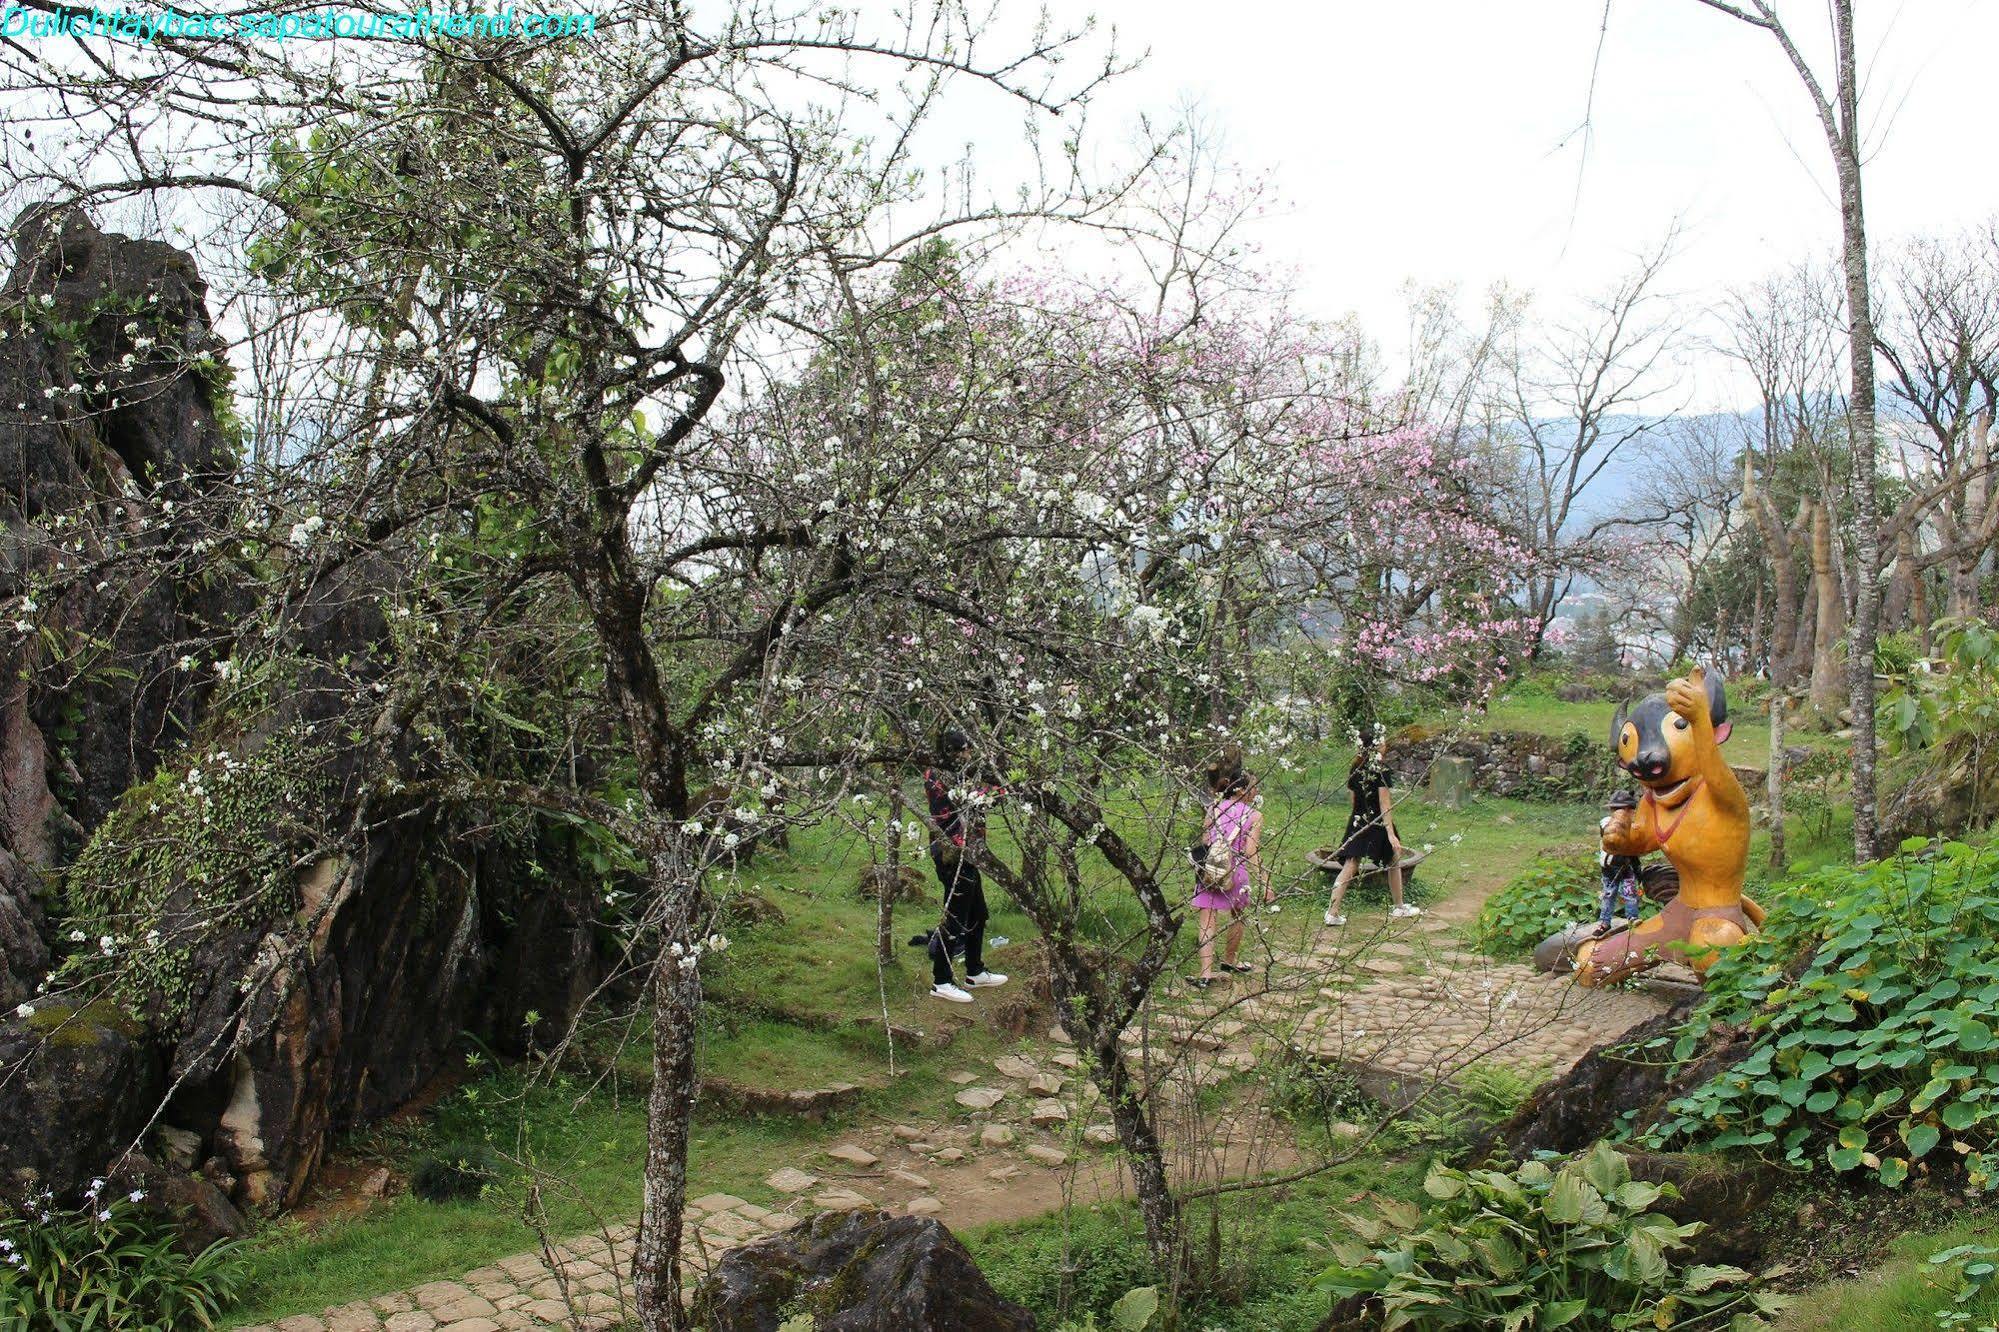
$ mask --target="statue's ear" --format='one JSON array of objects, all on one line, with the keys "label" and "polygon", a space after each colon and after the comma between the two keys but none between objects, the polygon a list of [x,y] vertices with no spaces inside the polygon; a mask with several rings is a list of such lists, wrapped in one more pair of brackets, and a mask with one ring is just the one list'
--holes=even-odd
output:
[{"label": "statue's ear", "polygon": [[1732,722],[1722,722],[1714,727],[1714,734],[1717,745],[1725,743],[1732,732]]},{"label": "statue's ear", "polygon": [[1628,700],[1620,702],[1610,724],[1609,739],[1610,747],[1615,754],[1619,746],[1622,732],[1627,719],[1629,705]]},{"label": "statue's ear", "polygon": [[1722,736],[1721,728],[1727,720],[1727,706],[1722,678],[1718,671],[1704,672],[1704,683],[1710,708],[1710,717],[1716,728],[1718,743]]}]

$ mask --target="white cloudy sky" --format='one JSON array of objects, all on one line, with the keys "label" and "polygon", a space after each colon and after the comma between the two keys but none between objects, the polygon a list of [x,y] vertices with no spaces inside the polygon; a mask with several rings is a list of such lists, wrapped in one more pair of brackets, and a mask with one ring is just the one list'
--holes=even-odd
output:
[{"label": "white cloudy sky", "polygon": [[[1581,162],[1581,124],[1604,0],[1098,0],[1088,7],[1149,59],[1099,107],[1100,124],[1194,99],[1222,128],[1233,157],[1273,173],[1289,205],[1263,238],[1272,256],[1299,268],[1312,307],[1329,315],[1354,311],[1391,343],[1401,327],[1404,280],[1459,283],[1470,293],[1503,278],[1553,307],[1597,286],[1679,219],[1687,233],[1670,282],[1696,308],[1733,283],[1838,244],[1826,151],[1804,94],[1772,38],[1691,0],[1613,0],[1599,71],[1589,160]],[[1876,239],[1964,226],[1999,212],[1999,171],[1993,167],[1991,53],[1999,48],[1999,4],[1991,0],[1859,0],[1872,152],[1866,184]],[[1830,44],[1821,0],[1779,0],[1780,10],[1823,63]],[[1718,405],[1736,392],[1711,357],[1690,368],[1692,398]],[[955,114],[940,129],[988,148],[1013,125]]]}]

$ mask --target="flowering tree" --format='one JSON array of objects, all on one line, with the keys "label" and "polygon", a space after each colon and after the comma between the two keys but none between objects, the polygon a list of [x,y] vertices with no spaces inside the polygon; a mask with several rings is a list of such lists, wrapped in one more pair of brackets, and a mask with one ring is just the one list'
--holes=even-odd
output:
[{"label": "flowering tree", "polygon": [[[812,627],[871,585],[866,552],[845,536],[840,496],[810,472],[732,474],[699,433],[755,355],[782,359],[793,316],[906,248],[878,226],[890,202],[920,209],[919,238],[958,218],[926,208],[909,132],[958,76],[1052,124],[1073,152],[1081,96],[1117,67],[1109,54],[1072,79],[1056,68],[1082,35],[1043,29],[1001,53],[953,5],[918,6],[878,36],[847,14],[808,15],[750,2],[701,27],[675,2],[623,9],[587,43],[477,43],[475,60],[401,40],[370,42],[336,71],[306,44],[163,39],[153,47],[11,59],[9,97],[78,121],[12,164],[14,191],[108,207],[130,199],[178,219],[204,198],[227,206],[202,241],[212,274],[241,293],[243,361],[258,374],[254,456],[284,468],[293,501],[306,589],[385,551],[460,595],[410,610],[412,670],[363,681],[382,702],[363,731],[382,752],[422,741],[428,682],[473,654],[489,662],[539,614],[565,605],[596,701],[581,739],[609,740],[629,784],[615,799],[538,782],[437,781],[417,795],[495,794],[588,818],[637,853],[660,963],[651,974],[655,1070],[637,1287],[645,1327],[681,1325],[678,1257],[701,941],[709,932],[702,877],[722,841],[696,808],[702,775],[736,772],[801,717],[775,702],[788,660],[811,655]],[[985,224],[1093,207],[1069,166],[1054,162],[1048,189],[973,212]],[[351,908],[364,882],[352,873],[314,889],[321,920]],[[878,99],[858,95],[874,60],[902,77]],[[452,529],[461,546],[431,562],[425,524]]]}]

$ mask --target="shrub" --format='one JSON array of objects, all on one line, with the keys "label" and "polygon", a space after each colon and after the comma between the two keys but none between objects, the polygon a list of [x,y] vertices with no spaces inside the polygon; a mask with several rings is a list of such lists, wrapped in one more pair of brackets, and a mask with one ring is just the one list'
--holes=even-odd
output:
[{"label": "shrub", "polygon": [[1537,1077],[1502,1064],[1482,1062],[1463,1068],[1426,1108],[1412,1113],[1398,1126],[1398,1137],[1411,1145],[1450,1152],[1463,1147],[1486,1128],[1511,1118],[1532,1094],[1538,1084]]},{"label": "shrub", "polygon": [[1912,631],[1904,630],[1880,636],[1876,643],[1875,668],[1877,673],[1897,677],[1905,676],[1924,655],[1919,636]]},{"label": "shrub", "polygon": [[475,1145],[454,1145],[421,1157],[412,1170],[410,1181],[411,1192],[426,1201],[435,1202],[477,1198],[499,1175],[498,1163],[486,1147]]},{"label": "shrub", "polygon": [[1426,1216],[1409,1204],[1376,1198],[1377,1217],[1340,1215],[1363,1244],[1334,1244],[1337,1261],[1316,1283],[1340,1299],[1359,1295],[1380,1306],[1385,1329],[1572,1329],[1579,1332],[1646,1327],[1692,1329],[1761,1325],[1757,1315],[1775,1309],[1778,1300],[1750,1289],[1750,1275],[1739,1268],[1678,1263],[1674,1256],[1703,1226],[1677,1223],[1649,1209],[1672,1189],[1632,1180],[1626,1159],[1602,1143],[1586,1155],[1555,1168],[1547,1160],[1530,1161],[1511,1173],[1434,1167],[1423,1188],[1437,1204]]},{"label": "shrub", "polygon": [[1916,779],[1917,800],[1924,806],[1921,829],[1951,829],[1984,827],[1999,807],[1993,738],[1999,735],[1999,630],[1978,620],[1941,621],[1937,637],[1941,669],[1912,671],[1880,697],[1878,722],[1906,776]]},{"label": "shrub", "polygon": [[1822,870],[1798,882],[1775,902],[1762,933],[1727,951],[1707,975],[1708,994],[1684,1025],[1673,1055],[1687,1060],[1711,1023],[1746,1024],[1757,1038],[1748,1058],[1670,1105],[1646,1137],[1762,1150],[1799,1165],[1823,1162],[1839,1173],[1865,1170],[1891,1188],[1944,1162],[1976,1190],[1992,1188],[1999,1141],[1999,879],[1999,854],[1954,843],[1920,855],[1912,842],[1897,857],[1865,866]]},{"label": "shrub", "polygon": [[1593,919],[1598,911],[1600,880],[1593,858],[1556,858],[1543,856],[1485,901],[1476,924],[1478,947],[1493,956],[1527,953],[1553,933],[1579,920]]},{"label": "shrub", "polygon": [[1304,1059],[1293,1059],[1279,1064],[1270,1079],[1267,1095],[1272,1110],[1281,1117],[1298,1124],[1317,1125],[1360,1117],[1372,1113],[1372,1103],[1354,1076],[1340,1067]]},{"label": "shrub", "polygon": [[1806,846],[1822,846],[1833,840],[1839,813],[1851,805],[1850,764],[1847,757],[1835,748],[1810,749],[1800,761],[1787,765],[1784,797],[1787,813],[1801,824]]},{"label": "shrub", "polygon": [[[996,1290],[1004,1297],[1025,1305],[1046,1325],[1062,1327],[1065,1317],[1082,1320],[1093,1314],[1104,1315],[1129,1291],[1151,1283],[1155,1275],[1134,1215],[1127,1208],[1109,1208],[1102,1212],[1075,1212],[1058,1224],[1032,1222],[988,1231],[976,1245],[976,1258]],[[1100,1327],[1109,1320],[1099,1315]]]},{"label": "shrub", "polygon": [[101,1201],[99,1180],[79,1208],[59,1208],[46,1193],[28,1203],[28,1214],[0,1220],[0,1326],[43,1332],[149,1332],[163,1328],[213,1327],[218,1316],[236,1299],[249,1274],[240,1244],[225,1239],[190,1257],[178,1247],[178,1234],[167,1219],[143,1209],[139,1193]]}]

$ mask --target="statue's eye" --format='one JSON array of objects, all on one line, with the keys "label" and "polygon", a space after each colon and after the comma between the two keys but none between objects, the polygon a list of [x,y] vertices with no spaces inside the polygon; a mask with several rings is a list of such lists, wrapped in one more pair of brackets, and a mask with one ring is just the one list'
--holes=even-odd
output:
[{"label": "statue's eye", "polygon": [[1687,719],[1676,715],[1673,720],[1675,728],[1683,731],[1689,728],[1690,723]]}]

